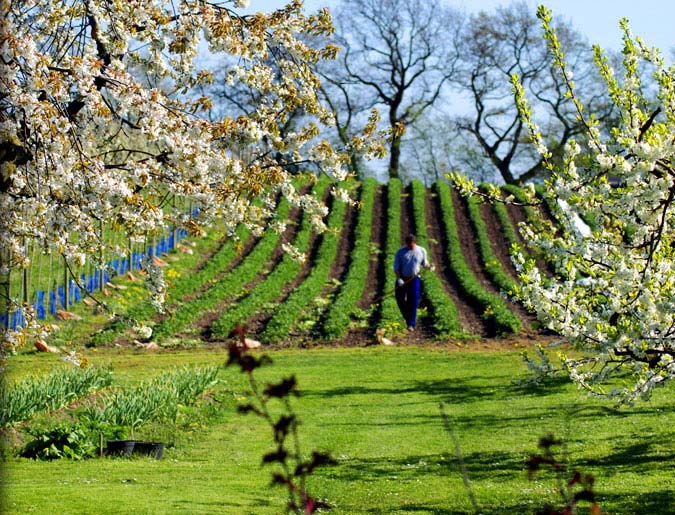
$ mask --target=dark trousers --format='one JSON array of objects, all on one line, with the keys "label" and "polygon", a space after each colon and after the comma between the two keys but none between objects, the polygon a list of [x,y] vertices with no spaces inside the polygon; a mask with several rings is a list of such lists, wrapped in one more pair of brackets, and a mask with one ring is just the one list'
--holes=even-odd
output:
[{"label": "dark trousers", "polygon": [[396,288],[395,293],[396,300],[400,311],[408,326],[416,327],[416,322],[417,310],[419,302],[421,290],[421,282],[419,277],[415,277],[409,280],[404,279],[404,285]]}]

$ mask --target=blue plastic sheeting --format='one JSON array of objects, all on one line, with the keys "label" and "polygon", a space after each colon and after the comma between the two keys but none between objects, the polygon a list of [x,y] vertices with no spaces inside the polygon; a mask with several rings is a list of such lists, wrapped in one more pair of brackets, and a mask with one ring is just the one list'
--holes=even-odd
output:
[{"label": "blue plastic sheeting", "polygon": [[41,320],[45,319],[46,315],[44,303],[45,299],[45,291],[41,290],[37,292],[36,313],[37,319]]},{"label": "blue plastic sheeting", "polygon": [[65,289],[62,285],[57,288],[57,293],[60,305],[65,308],[68,306],[66,306],[65,295]]},{"label": "blue plastic sheeting", "polygon": [[[15,331],[20,328],[25,326],[26,322],[25,318],[20,310],[15,311],[17,312],[12,313],[9,317],[9,323],[3,321],[5,328],[9,328],[10,330]],[[7,315],[2,315],[5,317]]]},{"label": "blue plastic sheeting", "polygon": [[53,290],[48,292],[49,296],[49,313],[53,316],[56,311],[56,294]]},{"label": "blue plastic sheeting", "polygon": [[[132,254],[131,265],[128,258],[122,259],[116,259],[107,264],[106,268],[110,270],[115,270],[115,275],[121,275],[128,271],[141,269],[141,260],[147,255],[151,257],[167,253],[174,248],[177,242],[188,236],[187,230],[171,228],[168,238],[164,236],[153,248],[152,244],[147,250],[147,254],[143,252],[136,252]],[[62,285],[55,290],[46,291],[40,290],[36,292],[36,303],[33,307],[39,320],[46,319],[45,299],[48,298],[48,309],[50,315],[54,315],[58,308],[58,303],[66,309],[65,289]],[[20,311],[10,314],[0,313],[0,325],[15,330],[25,326],[25,319]],[[81,274],[80,283],[90,294],[101,287],[100,276],[98,272],[91,275]],[[79,303],[82,298],[82,289],[73,280],[69,280],[69,287],[68,304]],[[111,274],[106,270],[103,279],[104,283],[110,282]],[[196,216],[199,212],[199,208],[194,208],[191,215]]]}]

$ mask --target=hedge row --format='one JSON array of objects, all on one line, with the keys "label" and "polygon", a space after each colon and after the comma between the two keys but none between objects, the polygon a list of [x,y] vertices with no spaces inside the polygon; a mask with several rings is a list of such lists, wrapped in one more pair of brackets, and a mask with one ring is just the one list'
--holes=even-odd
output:
[{"label": "hedge row", "polygon": [[360,200],[361,205],[358,214],[357,224],[355,230],[354,247],[351,252],[349,268],[341,288],[329,310],[324,321],[322,330],[324,339],[334,339],[342,337],[348,331],[352,315],[356,312],[357,304],[364,292],[366,285],[370,259],[369,246],[371,236],[373,207],[377,182],[370,177],[362,182]]},{"label": "hedge row", "polygon": [[[433,273],[429,272],[422,275],[424,287],[423,293],[431,305],[433,325],[437,335],[455,335],[461,332],[461,325],[457,308],[445,289],[440,279]],[[426,185],[415,179],[411,184],[413,205],[413,212],[415,227],[415,233],[419,245],[429,250],[429,240],[427,231],[426,208]]]},{"label": "hedge row", "polygon": [[322,234],[321,242],[317,251],[316,260],[309,275],[288,297],[283,303],[279,305],[260,336],[261,340],[265,342],[277,342],[287,337],[292,329],[297,323],[308,304],[320,294],[329,278],[331,267],[336,258],[340,239],[340,232],[347,210],[346,203],[334,199],[327,222],[328,230]]},{"label": "hedge row", "polygon": [[[301,272],[302,264],[292,258],[289,254],[285,254],[281,261],[276,267],[263,281],[258,284],[242,299],[228,308],[212,325],[212,332],[214,336],[224,338],[228,336],[237,325],[242,324],[248,319],[257,313],[264,311],[265,305],[271,303],[277,299],[285,285],[294,279]],[[305,253],[309,251],[309,242],[312,231],[312,227],[308,219],[303,216],[300,228],[293,243],[300,252]],[[324,175],[317,181],[312,194],[317,198],[321,198],[329,184],[329,179]]]},{"label": "hedge row", "polygon": [[439,198],[445,229],[448,247],[447,252],[451,267],[456,276],[463,293],[472,301],[483,308],[483,316],[488,322],[496,333],[515,333],[522,327],[522,323],[518,316],[511,312],[502,298],[485,290],[477,279],[464,260],[455,219],[450,187],[446,182],[436,182],[434,186]]},{"label": "hedge row", "polygon": [[469,218],[476,232],[478,243],[479,252],[483,263],[485,272],[494,284],[503,292],[512,295],[516,292],[517,285],[513,278],[502,267],[501,263],[493,251],[488,233],[487,228],[480,212],[480,201],[474,196],[467,198],[467,202]]},{"label": "hedge row", "polygon": [[396,277],[393,267],[395,254],[401,245],[400,230],[401,209],[400,208],[402,185],[400,179],[390,179],[387,186],[386,242],[385,255],[385,284],[391,288],[390,294],[385,295],[381,303],[379,321],[379,326],[390,333],[401,333],[405,327],[394,296],[392,295]]}]

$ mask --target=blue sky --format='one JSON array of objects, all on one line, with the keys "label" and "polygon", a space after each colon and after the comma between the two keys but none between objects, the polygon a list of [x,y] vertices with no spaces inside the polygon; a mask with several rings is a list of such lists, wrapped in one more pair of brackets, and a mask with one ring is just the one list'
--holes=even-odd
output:
[{"label": "blue sky", "polygon": [[[621,32],[618,21],[623,17],[628,17],[633,34],[641,37],[648,46],[657,46],[667,56],[671,56],[670,51],[675,48],[675,1],[671,0],[526,0],[534,11],[539,3],[543,3],[553,11],[554,16],[561,16],[569,19],[576,28],[586,36],[591,44],[600,44],[601,47],[619,50],[621,46]],[[445,0],[448,4],[470,12],[493,9],[496,5],[504,5],[511,2],[502,0]],[[285,5],[284,0],[251,0],[250,9],[267,11]],[[337,0],[305,0],[305,6],[308,11],[313,11],[324,5],[337,5]]]}]

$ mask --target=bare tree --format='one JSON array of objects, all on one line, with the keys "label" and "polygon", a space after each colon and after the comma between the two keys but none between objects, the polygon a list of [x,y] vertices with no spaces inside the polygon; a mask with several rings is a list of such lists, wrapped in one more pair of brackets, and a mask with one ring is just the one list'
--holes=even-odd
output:
[{"label": "bare tree", "polygon": [[315,64],[314,70],[321,79],[321,84],[318,90],[320,97],[333,112],[335,124],[335,135],[341,145],[348,149],[350,157],[349,170],[356,176],[362,178],[366,175],[363,156],[357,152],[350,151],[350,141],[353,135],[359,131],[369,113],[377,105],[377,100],[361,91],[356,90],[350,86],[344,61],[344,51],[337,61],[321,61]]},{"label": "bare tree", "polygon": [[[554,157],[559,155],[566,143],[583,132],[572,103],[565,95],[566,91],[561,77],[554,67],[541,32],[540,23],[525,2],[516,2],[506,6],[499,7],[491,13],[481,12],[471,17],[465,26],[460,40],[464,42],[461,71],[452,78],[457,87],[468,95],[471,106],[470,113],[456,118],[456,125],[459,131],[471,136],[506,183],[524,182],[538,176],[544,171],[540,158],[523,132],[523,123],[518,113],[510,80],[513,73],[517,74],[528,91],[533,105],[534,113]],[[585,106],[602,122],[613,114],[602,82],[593,65],[592,49],[582,36],[567,23],[558,23],[557,31],[571,68],[575,74],[575,82],[583,85]]]},{"label": "bare tree", "polygon": [[343,49],[340,57],[344,73],[337,69],[328,79],[347,100],[361,94],[365,100],[362,105],[383,105],[388,123],[393,132],[389,148],[389,177],[399,177],[399,171],[403,127],[413,125],[427,109],[437,102],[445,85],[453,75],[459,58],[457,46],[452,43],[459,29],[459,15],[436,0],[343,0],[335,15],[337,42]]},{"label": "bare tree", "polygon": [[436,181],[441,180],[449,173],[459,171],[479,182],[500,182],[500,175],[470,134],[458,130],[452,114],[438,110],[433,110],[424,115],[406,135],[406,150],[402,156],[402,169],[401,176],[403,180],[416,178],[422,180],[428,185]]}]

